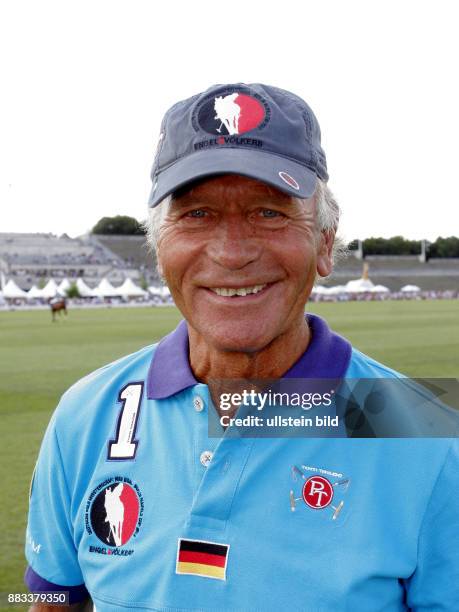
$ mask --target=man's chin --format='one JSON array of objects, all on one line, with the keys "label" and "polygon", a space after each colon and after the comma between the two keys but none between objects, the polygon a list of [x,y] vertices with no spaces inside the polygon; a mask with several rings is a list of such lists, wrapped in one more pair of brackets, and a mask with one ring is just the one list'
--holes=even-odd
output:
[{"label": "man's chin", "polygon": [[272,331],[269,334],[267,330],[261,328],[260,322],[253,322],[245,324],[238,322],[233,323],[225,322],[226,323],[217,325],[210,329],[202,329],[200,334],[203,339],[216,350],[220,351],[250,353],[261,351],[274,339],[275,335]]}]

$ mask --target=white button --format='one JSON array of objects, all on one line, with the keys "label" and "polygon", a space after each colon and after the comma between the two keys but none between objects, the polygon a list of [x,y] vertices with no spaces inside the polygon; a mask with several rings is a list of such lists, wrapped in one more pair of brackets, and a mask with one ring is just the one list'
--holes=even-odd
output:
[{"label": "white button", "polygon": [[200,461],[203,466],[206,467],[210,464],[211,460],[212,460],[213,454],[211,451],[206,450],[201,453],[200,457]]},{"label": "white button", "polygon": [[200,396],[195,396],[193,400],[193,403],[194,407],[197,412],[201,412],[204,408],[204,402]]}]

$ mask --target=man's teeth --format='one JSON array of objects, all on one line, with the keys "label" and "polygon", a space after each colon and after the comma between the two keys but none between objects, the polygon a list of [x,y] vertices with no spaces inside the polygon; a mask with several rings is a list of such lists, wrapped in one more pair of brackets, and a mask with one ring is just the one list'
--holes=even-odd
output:
[{"label": "man's teeth", "polygon": [[267,286],[265,283],[261,285],[257,285],[249,287],[237,288],[239,289],[231,288],[211,288],[212,291],[218,295],[227,297],[238,296],[245,296],[251,294],[256,294]]}]

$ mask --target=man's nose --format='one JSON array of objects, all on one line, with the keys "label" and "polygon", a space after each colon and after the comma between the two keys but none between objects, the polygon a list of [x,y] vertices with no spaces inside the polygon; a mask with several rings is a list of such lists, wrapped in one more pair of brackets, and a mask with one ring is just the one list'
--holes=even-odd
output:
[{"label": "man's nose", "polygon": [[240,217],[223,219],[218,225],[208,243],[207,251],[208,255],[213,262],[229,270],[238,270],[243,268],[254,261],[259,257],[261,248],[259,241],[254,235],[254,230],[248,223],[241,220]]}]

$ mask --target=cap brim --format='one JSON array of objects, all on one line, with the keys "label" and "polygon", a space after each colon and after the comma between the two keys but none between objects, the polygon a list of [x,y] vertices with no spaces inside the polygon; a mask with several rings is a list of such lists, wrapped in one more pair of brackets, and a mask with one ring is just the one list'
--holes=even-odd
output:
[{"label": "cap brim", "polygon": [[199,151],[177,161],[158,175],[152,188],[149,200],[149,207],[156,207],[163,199],[178,189],[195,180],[218,174],[237,174],[262,181],[290,195],[303,198],[311,197],[315,191],[317,178],[315,173],[303,165],[286,158],[258,150],[254,151],[243,148],[221,148]]}]

